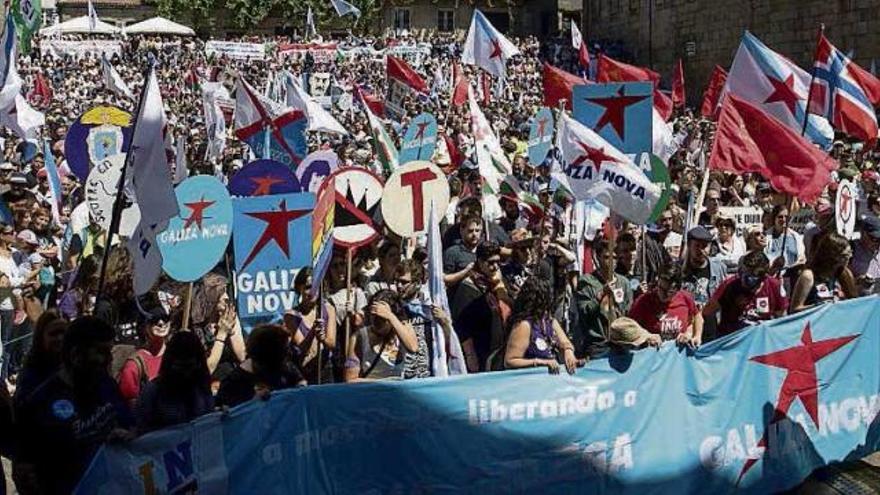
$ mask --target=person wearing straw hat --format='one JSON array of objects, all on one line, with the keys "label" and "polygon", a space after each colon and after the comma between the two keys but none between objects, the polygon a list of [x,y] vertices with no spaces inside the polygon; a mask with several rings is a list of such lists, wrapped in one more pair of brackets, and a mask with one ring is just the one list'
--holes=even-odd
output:
[{"label": "person wearing straw hat", "polygon": [[608,342],[612,350],[623,350],[638,349],[646,347],[650,347],[659,348],[662,342],[660,335],[650,333],[637,322],[631,318],[627,317],[620,317],[612,322],[609,327],[609,331]]}]

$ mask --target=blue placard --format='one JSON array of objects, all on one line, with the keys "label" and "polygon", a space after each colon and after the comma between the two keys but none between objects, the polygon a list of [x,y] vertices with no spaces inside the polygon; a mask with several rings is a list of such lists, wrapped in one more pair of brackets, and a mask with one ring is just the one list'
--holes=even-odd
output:
[{"label": "blue placard", "polygon": [[607,358],[592,359],[572,377],[563,370],[552,376],[543,368],[479,374],[445,379],[423,379],[310,387],[273,393],[270,400],[254,400],[237,408],[125,442],[107,443],[94,460],[76,494],[109,493],[362,493],[386,486],[391,493],[680,494],[776,493],[793,487],[822,465],[864,457],[880,448],[880,370],[875,361],[880,340],[880,299],[872,297],[832,304],[745,329],[690,351],[666,341],[659,350],[614,349]]},{"label": "blue placard", "polygon": [[312,264],[312,215],[316,200],[315,193],[298,193],[233,199],[235,233],[233,241],[235,258],[237,297],[239,314],[244,324],[258,320],[274,320],[280,318],[286,310],[292,309],[296,303],[293,288],[294,278],[299,269]]},{"label": "blue placard", "polygon": [[528,142],[528,157],[529,161],[533,166],[537,166],[543,163],[552,146],[554,127],[554,119],[551,110],[546,107],[542,107],[531,120]]},{"label": "blue placard", "polygon": [[175,191],[180,211],[179,215],[170,220],[168,228],[157,236],[158,245],[163,258],[162,268],[174,280],[185,282],[197,280],[214,267],[225,252],[232,234],[233,219],[231,199],[224,185],[214,177],[202,175],[188,178],[176,187]]},{"label": "blue placard", "polygon": [[403,165],[411,161],[422,160],[428,161],[432,158],[436,144],[438,128],[436,120],[433,115],[427,113],[423,113],[413,118],[407,130],[403,140],[399,155],[399,164]]},{"label": "blue placard", "polygon": [[289,166],[273,160],[257,160],[242,167],[229,181],[229,191],[236,196],[263,196],[273,194],[297,193],[301,191],[299,180]]},{"label": "blue placard", "polygon": [[65,156],[68,167],[83,183],[87,178],[93,164],[98,163],[110,156],[128,151],[132,137],[131,120],[132,116],[119,108],[110,106],[98,106],[86,112],[71,124],[65,137],[64,148]]},{"label": "blue placard", "polygon": [[592,84],[575,86],[573,93],[573,116],[578,121],[596,132],[613,146],[623,152],[629,154],[650,153],[652,149],[652,131],[653,85],[648,82],[628,82],[624,83]]}]

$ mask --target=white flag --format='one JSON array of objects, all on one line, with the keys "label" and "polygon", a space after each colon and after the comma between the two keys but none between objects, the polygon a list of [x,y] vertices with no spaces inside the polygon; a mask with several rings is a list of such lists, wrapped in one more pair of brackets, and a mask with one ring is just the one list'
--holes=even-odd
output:
[{"label": "white flag", "polygon": [[205,160],[209,162],[216,162],[221,158],[225,149],[226,139],[226,125],[222,109],[219,102],[221,98],[229,99],[229,95],[226,89],[221,83],[211,82],[204,82],[201,84],[205,126],[207,133],[207,143]]},{"label": "white flag", "polygon": [[479,10],[475,10],[462,53],[462,63],[479,66],[488,72],[498,77],[504,77],[506,73],[506,63],[509,58],[520,53],[516,46],[500,33]]},{"label": "white flag", "polygon": [[474,136],[474,143],[476,150],[478,166],[481,175],[493,192],[498,193],[500,185],[504,178],[511,173],[512,167],[488,121],[479,106],[470,85],[468,85],[468,97],[472,132]]},{"label": "white flag", "polygon": [[[429,213],[429,229],[427,235],[429,281],[428,285],[429,295],[431,304],[440,307],[447,315],[451,315],[447,298],[445,285],[443,281],[443,270],[441,236],[439,230],[439,219],[435,214],[434,205],[432,201]],[[433,322],[432,326],[433,344],[433,376],[442,376],[467,374],[466,364],[458,337],[455,331],[450,332],[448,344],[446,340],[446,334],[439,324]]]},{"label": "white flag", "polygon": [[581,45],[583,41],[582,35],[574,19],[571,19],[571,29],[572,45],[574,49],[580,49]]},{"label": "white flag", "polygon": [[88,0],[87,8],[87,12],[89,24],[89,31],[92,32],[96,29],[99,21],[97,13],[93,5],[92,0]]},{"label": "white flag", "polygon": [[175,151],[175,172],[173,181],[175,185],[178,184],[187,178],[189,174],[186,157],[185,139],[185,135],[183,134],[177,136]]},{"label": "white flag", "polygon": [[33,108],[27,101],[25,97],[20,95],[16,95],[12,106],[6,109],[0,110],[0,125],[7,127],[23,140],[33,140],[37,138],[37,129],[45,124],[45,117],[43,113]]},{"label": "white flag", "polygon": [[102,53],[101,63],[105,88],[117,94],[133,100],[134,98],[131,90],[106,57],[106,55]]},{"label": "white flag", "polygon": [[150,291],[162,272],[162,264],[163,260],[156,239],[157,233],[164,231],[168,223],[164,222],[154,228],[145,225],[142,219],[126,244],[133,261],[134,272],[133,277],[133,288],[136,295],[142,295]]},{"label": "white flag", "polygon": [[309,95],[305,91],[297,82],[295,77],[291,74],[287,73],[285,78],[287,90],[287,106],[303,112],[308,120],[308,130],[342,134],[344,135],[348,134],[345,128],[327,111]]},{"label": "white flag", "polygon": [[343,0],[330,0],[339,17],[344,16],[348,14],[352,14],[357,18],[361,17],[361,10],[356,7],[350,3]]},{"label": "white flag", "polygon": [[307,12],[306,27],[306,39],[311,39],[317,37],[317,30],[315,25],[313,12],[310,5]]},{"label": "white flag", "polygon": [[21,93],[22,81],[18,74],[16,65],[17,49],[17,41],[16,31],[12,15],[7,15],[5,26],[0,42],[2,49],[0,52],[0,109],[11,109],[16,101],[16,96]]},{"label": "white flag", "polygon": [[151,226],[165,222],[179,213],[177,199],[173,188],[169,158],[173,152],[170,135],[166,131],[167,121],[154,67],[148,75],[144,88],[143,102],[138,116],[130,153],[133,153],[129,173],[132,178],[133,191],[142,216],[141,221],[144,225]]},{"label": "white flag", "polygon": [[556,146],[561,150],[564,171],[556,171],[554,178],[565,184],[578,200],[594,198],[630,222],[641,225],[646,223],[661,195],[659,187],[649,181],[646,177],[627,156],[615,148],[592,130],[563,113],[559,121]]},{"label": "white flag", "polygon": [[664,163],[668,163],[669,158],[677,151],[679,147],[673,134],[672,124],[665,122],[656,109],[652,107],[652,153],[660,158]]}]

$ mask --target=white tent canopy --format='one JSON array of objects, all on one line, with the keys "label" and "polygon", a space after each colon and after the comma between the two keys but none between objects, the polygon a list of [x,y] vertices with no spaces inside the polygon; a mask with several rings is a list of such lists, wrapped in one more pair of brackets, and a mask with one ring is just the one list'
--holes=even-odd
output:
[{"label": "white tent canopy", "polygon": [[88,16],[81,16],[40,30],[40,34],[43,36],[61,33],[62,34],[72,33],[117,34],[120,30],[116,27],[98,19],[94,30],[90,30],[89,20]]},{"label": "white tent canopy", "polygon": [[144,33],[155,34],[164,34],[186,36],[194,36],[195,32],[191,28],[158,16],[126,27],[124,30],[126,34],[140,34]]}]

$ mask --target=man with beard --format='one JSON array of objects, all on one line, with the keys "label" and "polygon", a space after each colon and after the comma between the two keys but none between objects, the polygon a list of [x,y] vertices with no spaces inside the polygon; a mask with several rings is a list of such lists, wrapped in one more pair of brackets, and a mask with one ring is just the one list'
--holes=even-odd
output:
[{"label": "man with beard", "polygon": [[73,321],[65,334],[62,351],[62,369],[42,383],[16,410],[20,439],[18,449],[20,464],[17,469],[29,493],[70,493],[102,444],[114,438],[129,438],[133,420],[113,380],[108,373],[114,329],[96,317],[86,316]]},{"label": "man with beard", "polygon": [[216,399],[217,406],[233,407],[257,397],[265,399],[273,391],[307,385],[303,377],[293,363],[290,348],[290,335],[283,327],[276,325],[261,325],[252,331],[247,342],[247,358],[221,382]]},{"label": "man with beard", "polygon": [[403,375],[404,379],[429,377],[432,373],[431,350],[434,344],[433,340],[432,325],[436,323],[440,325],[446,334],[452,331],[451,324],[449,317],[440,307],[432,305],[429,300],[424,298],[425,292],[422,287],[426,281],[426,274],[422,263],[414,259],[405,259],[395,269],[395,278],[396,290],[401,302],[403,314],[415,333],[418,341],[418,347],[416,351],[407,353],[404,360],[404,370]]}]

